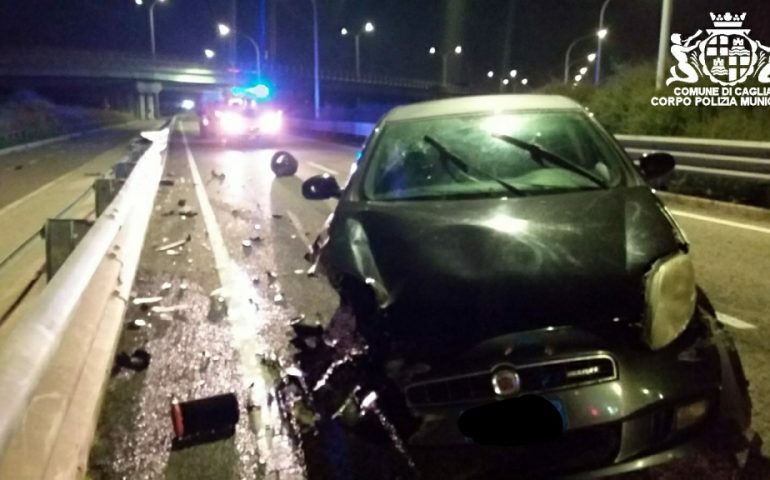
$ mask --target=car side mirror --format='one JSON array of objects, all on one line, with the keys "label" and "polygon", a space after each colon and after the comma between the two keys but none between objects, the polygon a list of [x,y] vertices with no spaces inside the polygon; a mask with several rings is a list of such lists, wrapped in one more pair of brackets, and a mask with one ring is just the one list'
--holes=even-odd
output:
[{"label": "car side mirror", "polygon": [[660,186],[666,183],[670,174],[674,171],[675,165],[675,160],[673,156],[667,153],[661,152],[653,152],[655,153],[644,154],[639,160],[639,169],[645,179],[655,186]]},{"label": "car side mirror", "polygon": [[341,194],[341,189],[334,177],[328,174],[323,174],[311,177],[304,181],[302,185],[302,193],[305,198],[311,200],[323,200],[331,198],[339,198]]}]

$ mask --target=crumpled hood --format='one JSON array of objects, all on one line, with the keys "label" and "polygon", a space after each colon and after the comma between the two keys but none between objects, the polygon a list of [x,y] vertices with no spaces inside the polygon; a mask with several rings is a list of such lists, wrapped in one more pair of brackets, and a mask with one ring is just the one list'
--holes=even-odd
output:
[{"label": "crumpled hood", "polygon": [[441,343],[470,342],[505,333],[551,326],[600,323],[618,318],[634,322],[641,317],[643,297],[643,275],[655,260],[677,249],[676,227],[662,214],[660,204],[648,188],[640,187],[514,198],[434,202],[430,201],[368,203],[364,208],[351,203],[337,210],[332,228],[329,258],[334,270],[371,281],[387,314],[386,327],[397,335]]}]

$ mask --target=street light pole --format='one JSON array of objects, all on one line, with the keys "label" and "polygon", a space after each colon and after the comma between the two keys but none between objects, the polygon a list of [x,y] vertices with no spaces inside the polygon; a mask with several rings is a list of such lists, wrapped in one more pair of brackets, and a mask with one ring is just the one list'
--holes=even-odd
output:
[{"label": "street light pole", "polygon": [[358,33],[354,36],[355,50],[356,72],[356,79],[360,79],[361,75],[360,62],[360,33]]},{"label": "street light pole", "polygon": [[[569,81],[569,67],[571,66],[570,59],[571,53],[573,48],[580,42],[587,39],[592,37],[594,35],[598,36],[597,37],[600,44],[602,40],[607,34],[607,29],[602,28],[594,34],[591,34],[580,37],[573,41],[569,46],[566,52],[564,66],[564,82],[566,85]],[[593,57],[598,60],[598,54],[590,54],[595,56]]]},{"label": "street light pole", "polygon": [[149,17],[150,31],[151,47],[152,57],[154,61],[156,58],[156,46],[155,39],[154,16],[154,8],[158,1],[154,1],[149,8]]},{"label": "street light pole", "polygon": [[261,53],[260,48],[257,42],[251,37],[236,30],[236,35],[240,35],[249,41],[252,45],[254,47],[256,60],[256,67],[257,75],[258,79],[261,79]]},{"label": "street light pole", "polygon": [[673,8],[673,0],[663,0],[662,4],[661,21],[659,43],[656,76],[656,90],[660,90],[663,86],[666,60],[666,55],[668,51],[672,12]]},{"label": "street light pole", "polygon": [[316,0],[310,0],[312,8],[313,24],[314,57],[314,115],[315,119],[320,119],[320,77],[319,54],[319,49],[318,14]]},{"label": "street light pole", "polygon": [[[594,77],[594,81],[595,85],[598,85],[600,81],[601,61],[602,43],[602,39],[598,37],[597,42],[596,59]],[[604,30],[604,18],[606,10],[611,0],[605,0],[601,8],[600,12],[599,27],[599,31]]]}]

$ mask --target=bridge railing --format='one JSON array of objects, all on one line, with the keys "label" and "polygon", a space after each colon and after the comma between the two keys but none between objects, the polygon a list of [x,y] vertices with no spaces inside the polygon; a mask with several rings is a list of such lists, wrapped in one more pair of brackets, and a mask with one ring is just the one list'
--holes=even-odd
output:
[{"label": "bridge railing", "polygon": [[[186,75],[206,76],[222,80],[247,77],[254,78],[256,74],[251,63],[243,63],[229,68],[221,64],[197,62],[175,57],[159,55],[154,59],[146,55],[129,52],[122,52],[103,50],[80,50],[45,48],[31,49],[0,49],[0,69],[7,73],[12,72],[14,68],[26,71],[37,68],[41,71],[57,68],[75,71],[91,71],[95,72],[120,69],[147,72],[180,73]],[[359,77],[352,71],[322,68],[320,73],[322,81],[331,81],[363,85],[395,87],[420,90],[438,89],[451,94],[468,93],[468,88],[456,85],[440,86],[438,82],[430,80],[383,75],[363,75]],[[273,77],[311,79],[314,73],[312,67],[304,65],[288,65],[266,62],[261,70],[263,75]]]}]

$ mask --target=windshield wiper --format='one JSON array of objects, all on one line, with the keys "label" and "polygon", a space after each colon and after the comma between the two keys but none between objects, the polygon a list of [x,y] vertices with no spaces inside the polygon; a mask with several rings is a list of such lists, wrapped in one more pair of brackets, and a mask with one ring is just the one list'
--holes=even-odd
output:
[{"label": "windshield wiper", "polygon": [[547,158],[550,162],[590,180],[602,188],[609,188],[604,179],[587,169],[557,154],[543,148],[538,145],[521,140],[517,138],[506,135],[493,135],[497,138],[524,150],[528,151],[535,161],[542,161],[541,157]]},{"label": "windshield wiper", "polygon": [[424,135],[424,141],[435,148],[443,158],[447,159],[465,174],[474,177],[469,172],[471,169],[485,177],[499,184],[509,192],[519,196],[524,196],[524,192],[507,182],[494,175],[474,166],[472,166],[449,150],[441,143],[429,135]]}]

